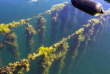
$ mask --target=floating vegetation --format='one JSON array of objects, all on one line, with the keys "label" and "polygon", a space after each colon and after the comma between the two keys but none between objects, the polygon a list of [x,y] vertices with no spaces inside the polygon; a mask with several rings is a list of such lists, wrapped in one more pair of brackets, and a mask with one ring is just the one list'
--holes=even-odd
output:
[{"label": "floating vegetation", "polygon": [[[106,11],[106,14],[101,15],[95,18],[90,19],[87,24],[82,26],[82,27],[71,34],[65,38],[63,38],[58,42],[49,46],[45,46],[44,41],[45,43],[45,33],[46,29],[45,26],[49,24],[46,24],[47,20],[44,15],[49,14],[50,14],[51,18],[51,20],[50,18],[52,28],[51,29],[51,35],[52,39],[49,39],[53,42],[56,41],[57,37],[57,33],[60,31],[61,34],[62,32],[62,37],[66,30],[65,27],[67,25],[69,17],[69,11],[71,12],[70,8],[69,7],[69,2],[63,2],[65,3],[55,5],[49,10],[46,11],[46,12],[38,14],[38,15],[31,18],[25,19],[23,19],[18,22],[13,21],[12,23],[6,24],[0,24],[0,34],[4,36],[6,38],[0,42],[0,49],[2,49],[6,47],[7,45],[7,50],[9,50],[14,56],[14,58],[16,62],[12,63],[10,63],[6,66],[0,68],[0,74],[22,74],[25,69],[27,73],[30,69],[30,62],[36,59],[38,59],[37,63],[35,64],[38,64],[38,74],[49,74],[51,71],[50,67],[51,69],[54,63],[55,65],[55,70],[56,74],[61,74],[63,70],[68,70],[67,72],[70,70],[73,65],[75,60],[76,60],[76,57],[80,56],[86,52],[88,50],[86,49],[89,45],[90,41],[98,37],[97,36],[106,26],[107,28],[110,18],[110,13],[109,15],[110,10]],[[20,61],[20,53],[18,50],[18,46],[17,37],[13,29],[18,27],[24,25],[25,27],[25,28],[26,48],[28,53],[29,53],[27,57],[28,58],[22,59]],[[39,48],[34,48],[35,39],[36,38],[32,36],[34,36],[38,35],[38,39],[40,44]],[[34,18],[37,18],[37,21],[35,22],[35,26],[36,26],[34,29],[33,25],[30,25],[29,21]],[[57,28],[57,25],[60,25],[58,24],[59,22],[62,26],[58,32]],[[76,20],[75,17],[77,16],[74,16],[72,20],[74,21]],[[0,66],[2,65],[1,61],[3,60],[1,58],[0,60]],[[67,59],[69,60],[69,64],[67,61],[64,60]],[[73,11],[75,11],[74,15],[76,14],[76,10]],[[60,19],[62,21],[57,21]],[[84,47],[81,49],[79,48]],[[78,17],[80,17],[79,15]],[[82,44],[83,42],[83,46]],[[75,27],[75,24],[74,25]],[[70,57],[67,57],[68,56]]]}]

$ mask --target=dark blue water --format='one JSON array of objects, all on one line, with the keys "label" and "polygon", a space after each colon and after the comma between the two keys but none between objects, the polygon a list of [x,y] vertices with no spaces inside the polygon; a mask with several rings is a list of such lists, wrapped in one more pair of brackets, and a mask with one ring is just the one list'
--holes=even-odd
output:
[{"label": "dark blue water", "polygon": [[16,0],[0,0],[0,10],[1,8],[0,17],[1,15],[0,19],[0,23],[8,23],[14,21],[12,20],[18,21],[20,19],[25,19],[36,15],[47,10],[51,8],[52,5],[64,2],[64,1],[68,1],[66,0],[55,1],[45,0],[39,0],[36,2],[30,3],[30,0],[21,0],[23,1],[18,0],[14,1]]},{"label": "dark blue water", "polygon": [[[1,15],[0,19],[0,23],[8,23],[14,21],[12,20],[17,20],[18,21],[20,19],[25,19],[32,16],[36,15],[47,10],[51,8],[52,5],[60,3],[66,1],[70,1],[68,0],[53,0],[55,1],[47,0],[39,0],[36,2],[30,3],[31,0],[21,0],[23,1],[18,0],[14,1],[16,0],[0,0],[0,10],[1,8],[0,17]],[[104,9],[107,10],[109,7],[109,3],[108,3],[103,0],[94,0],[96,1],[100,1],[98,2],[102,3]]]}]

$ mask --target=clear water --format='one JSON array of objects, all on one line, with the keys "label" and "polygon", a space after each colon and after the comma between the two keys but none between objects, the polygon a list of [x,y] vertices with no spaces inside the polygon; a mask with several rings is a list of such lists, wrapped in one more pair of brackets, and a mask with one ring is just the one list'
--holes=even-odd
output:
[{"label": "clear water", "polygon": [[[70,70],[62,70],[62,74],[110,74],[110,44],[109,46],[110,40],[110,26],[106,27],[102,34],[97,37],[96,41],[93,41],[93,42],[87,49],[86,53],[82,56],[79,59],[77,56],[77,58],[73,64],[73,65]],[[0,0],[0,23],[4,23],[6,24],[12,22],[14,19],[14,21],[18,21],[21,19],[26,19],[28,18],[44,12],[52,7],[52,5],[58,4],[70,0],[39,0],[35,2],[31,2],[30,0]],[[82,13],[87,17],[79,18],[81,17],[77,18],[77,22],[78,22],[75,27],[72,28],[69,26],[66,27],[66,31],[64,36],[63,37],[60,33],[60,29],[61,28],[57,27],[59,33],[58,33],[56,41],[54,42],[51,41],[51,35],[50,37],[51,32],[51,28],[52,28],[50,20],[50,15],[46,15],[45,18],[48,22],[46,22],[46,29],[44,41],[44,46],[48,47],[55,43],[59,41],[63,38],[68,36],[76,31],[80,28],[83,26],[81,25],[87,24],[88,20],[95,17],[85,13],[79,10],[78,11]],[[25,31],[25,29],[24,31],[25,26],[19,26],[21,27],[14,28],[15,34],[17,35],[18,49],[20,53],[20,59],[26,58],[28,54],[28,52],[26,49],[26,40],[24,35]],[[8,65],[8,63],[13,62],[11,63],[16,62],[13,60],[13,56],[8,50],[7,52],[7,47],[6,47],[1,50],[0,51],[0,57],[2,60],[2,67]],[[38,74],[37,69],[38,66],[37,63],[39,59],[35,59],[37,60],[32,61],[30,65],[30,71],[28,72],[24,72],[24,74]],[[34,52],[36,52],[36,48],[37,50],[40,46],[39,42],[38,35],[35,35],[33,36],[34,40],[34,44],[33,49],[34,47]],[[96,1],[100,1],[98,2],[102,3],[104,10],[108,10],[109,7],[110,9],[110,4],[106,2],[103,0],[94,0]],[[36,19],[34,19],[30,21],[31,26],[32,25],[35,26],[35,23]],[[54,69],[54,64],[53,67],[50,68],[52,69],[50,72],[50,74],[55,74]],[[1,42],[4,38],[1,34],[0,36],[0,40]],[[70,3],[70,8],[74,8],[73,7]],[[67,59],[66,59],[66,63],[67,61],[69,64],[69,60]],[[80,13],[77,14],[80,15]],[[57,24],[60,25],[60,24],[61,23]],[[68,58],[69,56],[66,57]],[[67,24],[69,24],[68,22]]]}]

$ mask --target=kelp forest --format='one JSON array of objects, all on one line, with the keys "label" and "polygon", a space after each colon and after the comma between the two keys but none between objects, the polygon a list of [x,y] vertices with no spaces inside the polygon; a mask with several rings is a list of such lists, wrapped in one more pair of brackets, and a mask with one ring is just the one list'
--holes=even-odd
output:
[{"label": "kelp forest", "polygon": [[[10,23],[6,24],[2,23],[0,25],[0,37],[2,37],[2,39],[0,39],[0,51],[3,55],[3,51],[7,51],[9,52],[4,54],[4,55],[10,58],[13,61],[8,61],[6,58],[5,61],[9,62],[4,65],[3,62],[4,58],[1,57],[2,55],[0,57],[0,74],[28,74],[26,73],[32,74],[32,72],[34,72],[33,74],[43,74],[70,74],[72,67],[75,65],[74,62],[82,57],[88,50],[88,49],[100,36],[102,34],[106,27],[110,26],[110,9],[106,10],[104,14],[95,17],[93,16],[85,17],[89,15],[85,13],[72,6],[70,2],[64,2],[64,3],[53,5],[50,10],[45,11],[45,12],[26,19],[21,19],[18,21],[14,21]],[[18,37],[22,36],[23,40]],[[21,45],[23,41],[24,45]]]}]

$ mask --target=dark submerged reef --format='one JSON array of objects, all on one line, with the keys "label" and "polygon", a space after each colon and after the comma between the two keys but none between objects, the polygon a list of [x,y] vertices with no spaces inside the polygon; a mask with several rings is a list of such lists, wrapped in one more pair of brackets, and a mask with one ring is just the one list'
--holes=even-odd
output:
[{"label": "dark submerged reef", "polygon": [[[99,33],[103,31],[106,26],[107,28],[110,18],[110,10],[106,11],[107,14],[104,14],[97,17],[93,19],[88,20],[88,24],[84,25],[79,29],[65,38],[63,38],[58,42],[48,47],[42,46],[44,41],[45,33],[45,25],[46,19],[44,19],[44,15],[49,14],[51,15],[51,25],[52,23],[51,35],[54,36],[56,36],[51,38],[55,39],[51,41],[55,41],[56,37],[57,32],[55,32],[57,23],[59,22],[58,19],[62,20],[61,21],[62,26],[59,30],[63,33],[65,29],[65,25],[67,25],[68,21],[68,16],[69,10],[70,12],[68,5],[70,4],[67,2],[65,2],[60,4],[55,5],[49,10],[36,16],[29,18],[25,20],[20,20],[19,22],[15,22],[7,24],[0,24],[0,34],[1,34],[6,38],[1,42],[0,43],[0,49],[5,48],[3,47],[8,46],[8,50],[14,55],[15,59],[15,60],[19,60],[19,53],[17,47],[18,49],[18,44],[16,38],[15,31],[14,33],[13,28],[20,26],[25,25],[25,29],[26,45],[27,46],[26,48],[29,54],[28,55],[26,59],[22,59],[13,63],[10,63],[6,66],[0,68],[0,74],[23,74],[23,72],[25,69],[27,73],[30,70],[29,65],[30,67],[30,62],[38,58],[38,60],[36,64],[38,64],[38,67],[37,72],[40,74],[47,74],[51,73],[51,72],[50,68],[55,67],[54,71],[55,71],[56,74],[60,74],[63,73],[64,70],[68,72],[70,72],[71,67],[74,66],[74,61],[75,61],[77,57],[82,56],[85,52],[86,54],[87,49],[86,48],[91,45],[89,43],[95,38],[96,38]],[[40,47],[38,48],[37,52],[31,52],[35,49],[33,48],[34,40],[33,35],[36,35],[34,34],[38,34],[39,37],[38,38],[40,43]],[[37,17],[36,26],[35,30],[29,23],[30,20]],[[73,22],[75,19],[74,15],[72,18]],[[65,10],[66,12],[62,14],[60,13],[64,12]],[[67,61],[65,60],[69,60],[69,64]],[[66,11],[67,9],[68,11]],[[2,61],[1,59],[0,61]],[[63,16],[64,15],[66,16]],[[53,65],[54,64],[56,65]]]}]

